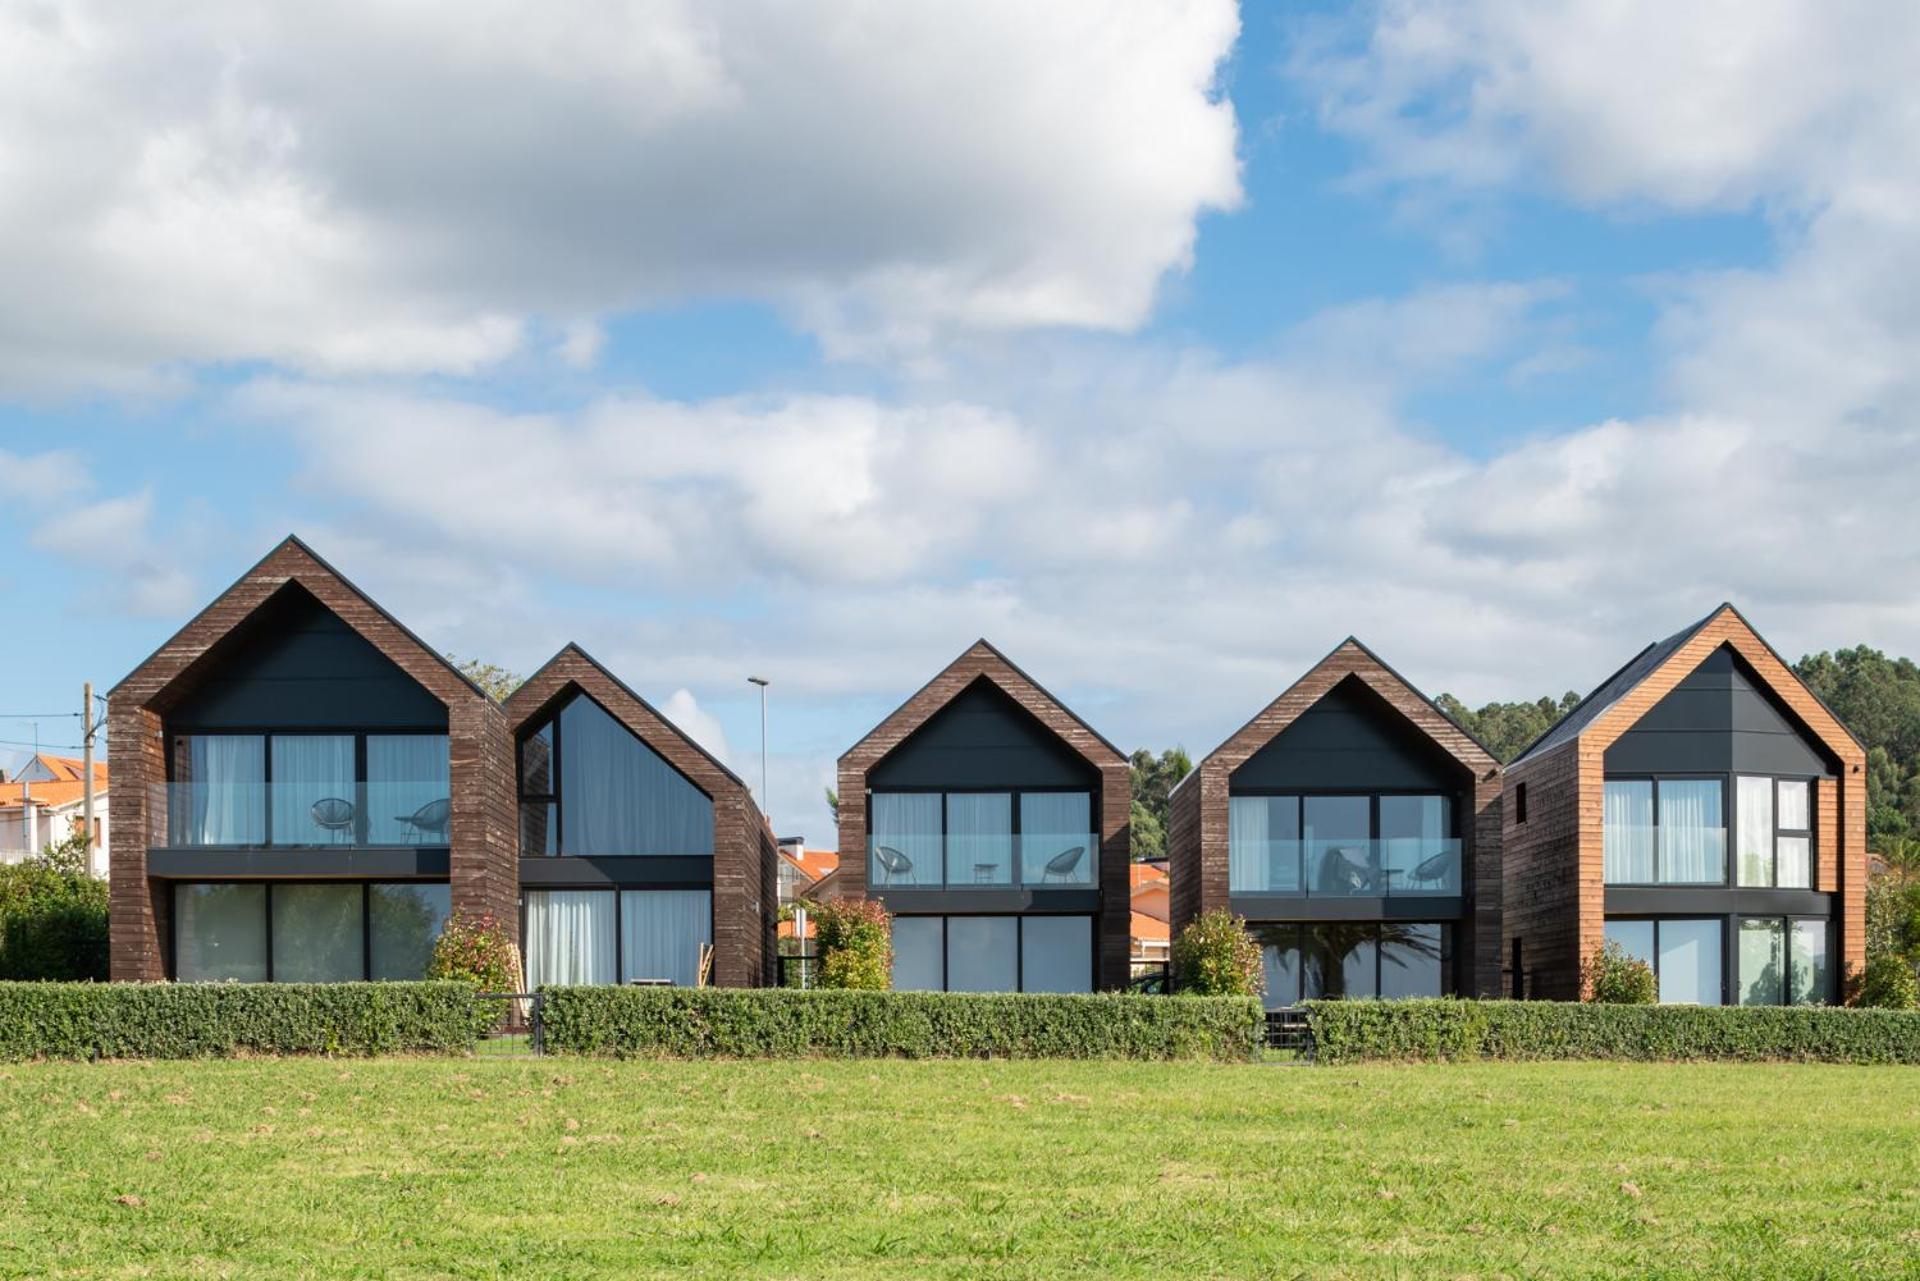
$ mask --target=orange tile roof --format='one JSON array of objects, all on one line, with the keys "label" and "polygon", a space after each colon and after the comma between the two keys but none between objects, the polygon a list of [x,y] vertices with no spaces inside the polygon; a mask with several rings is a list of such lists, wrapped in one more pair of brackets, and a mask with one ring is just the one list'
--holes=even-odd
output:
[{"label": "orange tile roof", "polygon": [[837,850],[815,849],[802,849],[795,851],[789,848],[782,848],[779,854],[812,880],[816,880],[837,869],[839,861]]},{"label": "orange tile roof", "polygon": [[[45,806],[59,807],[80,802],[84,795],[84,788],[81,759],[41,755],[30,760],[36,759],[56,776],[56,781],[0,782],[0,809],[16,809],[21,807],[23,786],[36,804]],[[108,783],[108,765],[104,762],[96,762],[94,769],[97,802],[103,795]]]},{"label": "orange tile roof", "polygon": [[1137,940],[1155,941],[1164,943],[1170,941],[1170,924],[1139,912],[1131,912],[1131,937]]},{"label": "orange tile roof", "polygon": [[1133,889],[1139,889],[1149,885],[1168,883],[1168,875],[1165,868],[1151,864],[1135,862],[1130,864],[1130,884]]}]

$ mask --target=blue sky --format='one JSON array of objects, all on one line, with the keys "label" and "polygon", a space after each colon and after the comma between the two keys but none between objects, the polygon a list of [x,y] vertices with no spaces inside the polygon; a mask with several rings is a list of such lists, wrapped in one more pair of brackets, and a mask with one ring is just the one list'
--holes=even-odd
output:
[{"label": "blue sky", "polygon": [[[1920,260],[1920,166],[1896,123],[1915,107],[1920,23],[1900,11],[1842,5],[1524,7],[1487,0],[1233,7],[1224,0],[701,8],[660,0],[567,17],[530,8],[448,42],[458,10],[346,4],[326,20],[208,3],[174,24],[108,6],[0,15],[0,45],[24,53],[0,88],[0,162],[23,176],[1,192],[0,529],[12,554],[0,561],[0,754],[33,737],[24,714],[73,708],[83,679],[106,689],[285,533],[295,531],[437,646],[528,672],[568,639],[581,642],[751,777],[758,768],[752,673],[772,678],[772,809],[780,829],[831,841],[820,793],[836,755],[976,636],[987,635],[1123,746],[1209,748],[1351,631],[1424,687],[1482,701],[1586,688],[1639,646],[1732,598],[1788,653],[1860,642],[1915,651],[1916,314],[1900,286]],[[40,720],[43,742],[74,742],[72,717]]]}]

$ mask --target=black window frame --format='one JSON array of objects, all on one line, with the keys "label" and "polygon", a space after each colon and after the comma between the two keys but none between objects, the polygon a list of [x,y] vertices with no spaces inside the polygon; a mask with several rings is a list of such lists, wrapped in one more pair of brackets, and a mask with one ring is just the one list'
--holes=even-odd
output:
[{"label": "black window frame", "polygon": [[[294,726],[238,727],[168,730],[165,737],[165,777],[169,786],[194,781],[177,777],[177,750],[182,740],[201,738],[256,738],[262,741],[263,771],[262,837],[258,842],[213,844],[197,843],[191,849],[333,849],[326,841],[283,844],[273,841],[274,796],[273,781],[273,740],[278,737],[313,737],[352,738],[354,742],[354,838],[344,848],[391,848],[385,844],[375,845],[368,840],[369,818],[364,789],[368,786],[368,738],[381,737],[439,737],[447,742],[448,755],[449,803],[451,799],[451,735],[448,725],[417,727],[382,727],[371,729]],[[170,797],[166,848],[185,848],[175,845]],[[435,844],[420,847],[438,849],[450,846]]]},{"label": "black window frame", "polygon": [[[1357,788],[1347,789],[1271,787],[1239,787],[1230,785],[1228,801],[1228,839],[1231,846],[1232,800],[1239,797],[1257,797],[1269,799],[1292,799],[1295,803],[1295,829],[1302,847],[1301,887],[1297,890],[1236,891],[1240,893],[1347,899],[1368,896],[1336,894],[1312,891],[1304,864],[1306,832],[1304,809],[1306,800],[1364,797],[1369,800],[1368,835],[1366,839],[1373,848],[1380,840],[1380,802],[1382,798],[1437,798],[1446,802],[1447,818],[1445,840],[1462,842],[1459,888],[1453,894],[1466,894],[1469,871],[1462,825],[1463,795],[1458,792],[1437,791],[1431,788]],[[1403,892],[1389,891],[1384,897],[1414,897]]]},{"label": "black window frame", "polygon": [[898,919],[933,920],[939,921],[941,978],[940,992],[948,992],[950,971],[948,922],[954,919],[1007,919],[1015,922],[1014,970],[1016,985],[1010,991],[1024,994],[1025,923],[1034,918],[1079,919],[1089,922],[1089,956],[1088,993],[1099,991],[1098,977],[1100,953],[1099,914],[1083,912],[1051,912],[921,913],[902,913]]},{"label": "black window frame", "polygon": [[[1739,833],[1730,829],[1733,854],[1730,870],[1731,882],[1736,888],[1759,889],[1813,889],[1818,880],[1817,795],[1818,776],[1769,774],[1753,772],[1738,772],[1733,775],[1735,795],[1733,822],[1738,825],[1737,793],[1741,779],[1765,779],[1771,783],[1773,832],[1770,851],[1769,878],[1763,885],[1747,885],[1739,881]],[[1784,838],[1805,838],[1808,846],[1808,880],[1805,886],[1781,886],[1779,881],[1780,841]],[[1807,788],[1807,828],[1784,829],[1779,820],[1781,787],[1782,783],[1803,783]]]},{"label": "black window frame", "polygon": [[[276,888],[307,886],[358,886],[361,890],[361,978],[332,982],[362,982],[385,981],[371,979],[372,961],[371,903],[373,887],[378,885],[425,886],[449,886],[449,922],[453,917],[450,881],[381,877],[348,880],[311,877],[279,878],[180,879],[169,882],[168,912],[169,916],[167,970],[170,979],[177,981],[180,940],[178,895],[181,890],[204,885],[260,886],[263,890],[262,900],[266,977],[259,982],[280,982],[274,975],[273,895]],[[233,980],[196,980],[218,982]]]},{"label": "black window frame", "polygon": [[[515,846],[520,858],[674,857],[711,858],[713,853],[697,854],[682,852],[603,852],[577,855],[566,850],[564,786],[561,778],[564,755],[562,715],[577,700],[586,699],[702,797],[717,811],[718,806],[714,796],[584,688],[576,685],[550,705],[540,718],[530,723],[515,737],[514,750],[516,804],[515,809]],[[526,791],[524,748],[527,741],[550,729],[552,734],[548,767],[551,790],[540,793]],[[552,851],[529,852],[524,846],[524,817],[527,806],[537,804],[550,805]],[[718,849],[718,815],[713,816],[713,845]]]},{"label": "black window frame", "polygon": [[[982,786],[933,789],[925,787],[883,787],[867,789],[868,837],[866,864],[869,886],[873,885],[874,848],[875,838],[872,828],[873,798],[878,795],[939,795],[941,799],[940,862],[942,876],[938,884],[921,882],[894,888],[930,891],[1083,889],[1099,886],[1101,854],[1101,792],[1097,785],[1048,785],[1040,786]],[[1084,794],[1088,797],[1091,880],[1066,884],[1023,881],[1021,874],[1022,796]],[[1009,796],[1012,876],[1008,882],[951,881],[948,876],[949,798],[956,795],[1004,795]]]},{"label": "black window frame", "polygon": [[[1805,914],[1735,914],[1728,925],[1733,972],[1728,993],[1730,1005],[1746,1005],[1741,998],[1745,988],[1744,976],[1739,973],[1740,958],[1738,944],[1741,927],[1749,921],[1781,924],[1784,964],[1782,976],[1783,992],[1790,998],[1794,988],[1793,979],[1794,968],[1792,938],[1795,926],[1809,921],[1823,926],[1827,975],[1822,998],[1814,1005],[1832,1005],[1836,1001],[1838,968],[1835,963],[1837,939],[1834,918]],[[1775,1005],[1756,1005],[1748,1008],[1813,1008],[1813,1006],[1799,1006],[1789,998]]]},{"label": "black window frame", "polygon": [[[1609,888],[1636,889],[1701,889],[1705,888],[1758,889],[1778,888],[1779,837],[1805,837],[1808,841],[1808,885],[1784,888],[1812,890],[1818,883],[1818,819],[1819,785],[1827,776],[1803,774],[1768,774],[1750,771],[1706,772],[1607,772],[1603,775],[1602,844],[1603,885]],[[1718,781],[1722,786],[1723,876],[1720,881],[1669,882],[1659,879],[1661,854],[1659,832],[1661,815],[1660,781]],[[1605,846],[1604,785],[1616,782],[1647,782],[1652,785],[1653,881],[1617,881],[1605,878]],[[1739,880],[1738,786],[1740,778],[1764,778],[1773,781],[1774,832],[1771,882],[1764,886],[1743,886]],[[1779,785],[1783,782],[1802,782],[1808,785],[1808,828],[1782,831],[1779,826]],[[1697,916],[1672,919],[1705,919]]]},{"label": "black window frame", "polygon": [[[533,894],[574,893],[608,894],[613,896],[614,980],[609,984],[593,986],[619,986],[642,985],[642,980],[630,980],[620,977],[624,971],[624,948],[622,924],[623,909],[621,896],[626,893],[671,892],[702,892],[708,895],[708,947],[717,951],[718,941],[715,893],[712,884],[689,884],[684,886],[634,885],[544,885],[522,886],[517,899],[516,909],[521,945],[524,950],[529,912],[528,896]],[[530,975],[525,972],[527,963],[523,955],[522,981],[531,986]]]},{"label": "black window frame", "polygon": [[[1433,926],[1439,928],[1441,996],[1453,995],[1458,989],[1456,970],[1460,960],[1453,928],[1462,922],[1450,920],[1365,921],[1275,921],[1250,923],[1249,931],[1264,960],[1264,950],[1270,946],[1284,946],[1271,942],[1271,936],[1281,931],[1291,932],[1292,946],[1298,960],[1295,970],[1293,999],[1289,1004],[1273,1007],[1278,1010],[1296,1008],[1304,999],[1340,999],[1369,1000],[1394,999],[1380,996],[1384,961],[1383,930],[1390,926]],[[1306,965],[1305,931],[1330,926],[1371,928],[1374,957],[1372,990],[1370,994],[1307,998],[1303,996]]]}]

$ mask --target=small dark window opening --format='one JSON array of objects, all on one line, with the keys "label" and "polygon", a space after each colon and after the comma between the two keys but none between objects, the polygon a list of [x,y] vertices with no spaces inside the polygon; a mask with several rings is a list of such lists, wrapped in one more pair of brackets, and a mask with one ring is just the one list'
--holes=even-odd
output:
[{"label": "small dark window opening", "polygon": [[1523,782],[1516,785],[1515,803],[1516,823],[1526,823],[1528,818],[1527,791],[1527,784]]}]

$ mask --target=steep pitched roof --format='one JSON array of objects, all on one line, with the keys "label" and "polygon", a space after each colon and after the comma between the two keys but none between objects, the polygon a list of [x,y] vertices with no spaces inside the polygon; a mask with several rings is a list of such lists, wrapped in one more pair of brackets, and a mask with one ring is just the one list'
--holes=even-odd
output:
[{"label": "steep pitched roof", "polygon": [[[988,679],[1025,706],[1018,690],[1006,679],[1009,675],[1039,696],[1048,710],[1071,722],[1112,755],[1112,760],[1103,763],[1084,751],[1079,753],[1095,765],[1127,762],[1127,755],[983,637],[939,671],[842,755],[842,760],[857,753],[877,739],[894,738],[895,745],[950,701],[951,697],[930,705],[923,705],[928,692],[957,667],[985,659],[977,678]],[[1058,735],[1059,726],[1049,726]]]},{"label": "steep pitched roof", "polygon": [[[509,696],[505,705],[513,731],[517,734],[569,687],[579,687],[591,694],[595,693],[580,682],[577,665],[583,665],[624,697],[632,700],[644,713],[731,782],[745,790],[744,781],[702,745],[576,643],[568,642]],[[645,740],[657,728],[652,725],[636,725],[621,709],[608,708],[608,712]]]},{"label": "steep pitched roof", "polygon": [[[329,608],[326,596],[340,591],[362,603],[421,655],[444,670],[479,697],[493,703],[491,696],[439,651],[430,646],[295,535],[289,534],[109,691],[110,698],[138,680],[153,687],[154,693],[169,687],[205,656],[221,639],[291,583],[302,586]],[[194,643],[202,622],[226,606],[244,601],[245,614],[205,643]],[[342,620],[385,653],[381,639],[368,635],[349,618]],[[270,567],[284,572],[285,577],[277,582],[262,581],[259,576]],[[430,693],[443,697],[424,682]]]},{"label": "steep pitched roof", "polygon": [[[1500,767],[1497,758],[1481,740],[1448,717],[1437,704],[1358,639],[1349,635],[1198,763],[1203,767],[1225,752],[1244,757],[1276,737],[1337,684],[1347,679],[1358,679],[1457,761],[1477,774]],[[1283,711],[1301,690],[1318,690],[1314,697],[1290,711]],[[1203,769],[1197,766],[1171,790],[1176,794],[1201,774]]]},{"label": "steep pitched roof", "polygon": [[[1600,684],[1563,717],[1512,760],[1511,766],[1556,750],[1580,738],[1611,709],[1649,681],[1664,674],[1667,668],[1688,651],[1691,643],[1712,625],[1736,626],[1745,637],[1772,658],[1793,682],[1852,744],[1864,752],[1864,744],[1813,691],[1798,680],[1786,662],[1731,603],[1722,603],[1706,616],[1678,632],[1648,646]],[[1689,672],[1705,655],[1695,657],[1686,665]]]}]

